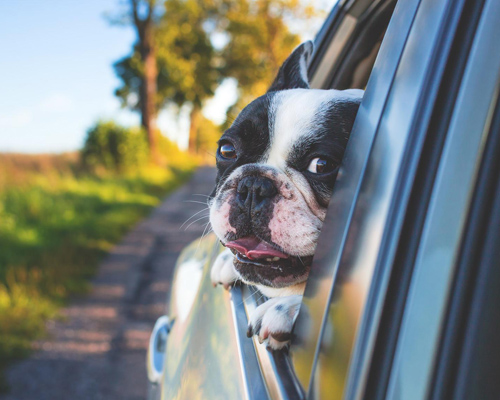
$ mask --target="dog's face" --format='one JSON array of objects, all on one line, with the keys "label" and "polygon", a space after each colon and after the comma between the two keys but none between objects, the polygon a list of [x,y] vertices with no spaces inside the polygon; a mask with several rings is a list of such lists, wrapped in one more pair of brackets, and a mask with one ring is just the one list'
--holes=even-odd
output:
[{"label": "dog's face", "polygon": [[210,219],[213,230],[224,245],[232,250],[235,256],[234,265],[243,281],[268,287],[281,288],[304,282],[307,278],[313,255],[341,160],[362,96],[362,90],[314,90],[308,88],[307,66],[312,50],[312,42],[307,42],[298,47],[284,63],[268,93],[249,104],[239,115],[232,125],[221,137],[217,154],[218,176],[210,207]]}]

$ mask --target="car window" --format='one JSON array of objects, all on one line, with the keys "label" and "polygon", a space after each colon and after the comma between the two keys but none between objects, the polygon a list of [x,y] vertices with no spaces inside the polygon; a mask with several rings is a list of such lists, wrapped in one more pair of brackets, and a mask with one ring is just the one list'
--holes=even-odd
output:
[{"label": "car window", "polygon": [[337,89],[365,88],[379,50],[383,38],[396,4],[396,0],[386,0],[377,2],[367,1],[358,1],[350,8],[337,11],[337,20],[328,21],[318,35],[316,41],[316,50],[309,71],[312,87],[326,89],[330,88]]},{"label": "car window", "polygon": [[[307,285],[303,303],[295,328],[296,339],[292,345],[292,360],[302,386],[308,390],[315,386],[315,392],[318,397],[328,394],[329,398],[341,398],[343,387],[351,353],[351,349],[362,300],[362,294],[350,293],[354,301],[330,307],[330,303],[334,281],[345,282],[345,276],[337,277],[339,258],[342,253],[349,227],[358,228],[351,220],[358,196],[360,181],[367,167],[368,156],[372,148],[374,138],[396,71],[419,1],[399,2],[389,26],[370,80],[344,157],[342,170],[336,184],[326,220],[319,242],[312,270]],[[321,354],[315,358],[317,348]],[[366,205],[358,202],[359,206],[366,207]],[[315,375],[311,373],[316,365]],[[325,315],[325,310],[332,310]],[[311,381],[316,376],[316,383]],[[342,339],[336,341],[332,338]]]},{"label": "car window", "polygon": [[[363,87],[368,79],[383,36],[396,2],[395,0],[377,1],[374,8],[371,1],[358,1],[350,8],[335,8],[318,36],[315,53],[309,73],[313,82],[311,87],[330,88],[334,79],[347,82],[357,78],[359,87]],[[284,352],[270,353],[254,339],[255,348],[270,396],[274,398],[301,398],[305,396],[304,388],[308,387],[296,376],[300,377],[308,373],[302,373],[298,363],[292,364],[292,360]],[[260,293],[253,294],[250,287],[233,288],[233,304],[243,304],[248,316],[263,300]],[[394,62],[388,66],[384,78],[375,82],[377,92],[383,94],[389,88],[398,58],[397,53],[405,41],[399,36],[398,45],[393,45],[390,55]],[[377,100],[385,98],[382,94],[379,98],[372,97],[371,102],[375,103],[370,114],[366,116],[372,123],[374,118],[378,118],[384,103]],[[366,147],[363,151],[368,152],[372,138],[362,141]],[[335,72],[342,65],[348,65],[352,68],[344,68],[343,73]],[[320,314],[326,308],[328,301],[327,297],[321,307]],[[313,356],[315,351],[315,343],[308,352]],[[312,363],[303,365],[311,371]],[[363,161],[364,157],[357,157],[355,161]],[[353,76],[351,69],[357,71]],[[308,339],[315,339],[311,334]],[[245,329],[242,323],[240,330]],[[352,27],[346,30],[346,26]]]},{"label": "car window", "polygon": [[[313,374],[301,376],[301,380],[308,388],[309,398],[322,398],[328,394],[330,398],[353,398],[360,395],[367,372],[378,320],[386,291],[391,263],[395,253],[398,238],[418,159],[425,135],[420,135],[420,128],[428,124],[431,107],[436,97],[449,48],[444,28],[453,14],[451,3],[445,0],[423,0],[419,2],[403,1],[398,3],[367,88],[366,94],[345,155],[345,173],[337,183],[329,212],[329,219],[335,221],[336,226],[324,227],[317,254],[325,258],[324,269],[314,272],[309,280],[303,305],[297,324],[297,348],[292,355],[299,368],[307,357],[313,364]],[[393,80],[382,93],[379,84],[394,48],[388,48],[389,38],[402,36],[400,46],[404,47],[400,59],[394,61],[397,69]],[[360,177],[352,182],[350,159],[362,158],[357,150],[361,140],[357,140],[357,135],[369,131],[373,138],[367,159],[361,169]],[[310,348],[299,344],[306,342],[312,328],[318,336],[318,355],[311,361]],[[332,301],[328,313],[317,315],[318,303],[318,298],[327,298]],[[368,119],[377,101],[370,102],[372,96],[384,103],[373,121]],[[376,290],[371,290],[375,270],[381,271],[377,275]],[[330,284],[326,284],[325,277],[336,280],[332,291]],[[344,200],[350,193],[352,200]]]},{"label": "car window", "polygon": [[484,146],[484,153],[474,193],[463,242],[460,259],[457,265],[448,314],[440,345],[441,350],[437,356],[435,378],[429,399],[435,400],[448,399],[472,399],[495,400],[500,398],[500,382],[498,378],[500,355],[500,318],[498,318],[498,306],[500,302],[500,270],[497,263],[500,258],[500,173],[500,98],[497,98],[496,107],[489,134]]},{"label": "car window", "polygon": [[[415,265],[410,289],[398,341],[398,345],[391,374],[388,395],[389,399],[417,399],[426,397],[433,378],[433,367],[450,288],[456,266],[469,205],[475,184],[475,179],[497,99],[500,65],[500,51],[493,43],[499,35],[498,19],[500,15],[499,2],[486,1],[483,7],[450,124],[434,187]],[[418,334],[425,331],[425,335]]]}]

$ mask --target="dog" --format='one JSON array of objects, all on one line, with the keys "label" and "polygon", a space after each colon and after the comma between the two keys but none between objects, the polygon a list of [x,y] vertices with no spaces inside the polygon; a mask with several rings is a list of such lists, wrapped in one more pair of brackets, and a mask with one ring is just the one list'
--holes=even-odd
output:
[{"label": "dog", "polygon": [[210,219],[212,229],[226,249],[218,256],[211,270],[211,279],[214,286],[221,284],[228,290],[237,280],[256,286],[269,300],[259,306],[250,317],[247,336],[257,335],[260,342],[266,341],[269,349],[278,350],[288,346],[294,322],[298,313],[317,242],[343,155],[363,94],[362,89],[328,90],[310,89],[307,72],[313,49],[313,43],[309,41],[298,46],[284,62],[267,93],[247,105],[220,138],[216,161],[218,171],[215,188],[209,199]]}]

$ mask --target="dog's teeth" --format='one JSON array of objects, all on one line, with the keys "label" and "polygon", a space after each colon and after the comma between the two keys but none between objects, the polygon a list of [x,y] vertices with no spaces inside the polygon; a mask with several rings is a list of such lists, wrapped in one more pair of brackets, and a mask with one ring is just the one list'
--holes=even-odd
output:
[{"label": "dog's teeth", "polygon": [[267,258],[266,257],[266,261],[270,262],[274,260],[275,259]]},{"label": "dog's teeth", "polygon": [[280,258],[276,256],[276,257],[273,258],[272,261],[278,261]]}]

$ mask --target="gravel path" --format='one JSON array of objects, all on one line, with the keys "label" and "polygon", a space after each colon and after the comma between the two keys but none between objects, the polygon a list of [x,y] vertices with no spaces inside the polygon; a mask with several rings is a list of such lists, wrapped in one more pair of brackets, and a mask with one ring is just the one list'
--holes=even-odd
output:
[{"label": "gravel path", "polygon": [[210,194],[215,181],[215,169],[203,168],[196,172],[189,182],[171,195],[146,219],[137,225],[109,255],[102,264],[93,282],[93,288],[90,294],[84,298],[74,300],[71,305],[63,310],[65,321],[53,321],[48,324],[49,339],[35,343],[38,350],[32,357],[14,365],[7,371],[7,379],[11,388],[10,393],[0,398],[4,400],[52,400],[65,399],[80,400],[119,399],[123,400],[144,399],[146,391],[146,379],[145,364],[147,343],[155,321],[164,312],[174,264],[181,249],[200,235],[208,219],[205,218],[186,229],[179,226],[202,207],[207,198],[193,194]]}]

